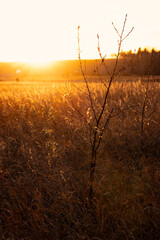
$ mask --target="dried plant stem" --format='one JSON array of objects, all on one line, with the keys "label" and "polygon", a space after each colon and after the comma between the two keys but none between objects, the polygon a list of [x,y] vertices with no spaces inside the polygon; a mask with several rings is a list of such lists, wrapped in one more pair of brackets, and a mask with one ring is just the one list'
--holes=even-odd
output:
[{"label": "dried plant stem", "polygon": [[114,24],[112,22],[114,29],[118,35],[119,40],[118,41],[118,50],[114,66],[112,73],[109,71],[108,67],[105,63],[105,57],[102,57],[99,41],[99,35],[97,34],[98,41],[98,45],[97,50],[98,48],[99,55],[102,60],[102,64],[103,64],[110,78],[108,85],[107,82],[107,78],[105,82],[101,79],[98,69],[99,71],[98,65],[97,68],[97,72],[100,80],[103,84],[106,90],[105,91],[104,98],[100,107],[100,109],[96,109],[93,99],[92,93],[89,86],[88,82],[88,78],[87,78],[83,69],[81,57],[80,41],[79,32],[80,26],[78,26],[78,56],[80,65],[80,69],[86,86],[86,91],[87,89],[90,104],[90,108],[92,109],[94,121],[92,123],[92,128],[90,128],[91,155],[90,168],[90,184],[89,197],[91,201],[92,202],[94,194],[94,186],[95,172],[97,160],[97,153],[100,146],[102,137],[107,126],[110,120],[113,116],[114,109],[111,110],[109,114],[105,117],[105,111],[107,103],[107,101],[111,87],[112,83],[116,77],[116,73],[120,55],[122,42],[128,37],[133,30],[133,28],[128,32],[126,36],[124,36],[124,32],[127,19],[127,15],[126,14],[121,33],[120,35],[118,31]]}]

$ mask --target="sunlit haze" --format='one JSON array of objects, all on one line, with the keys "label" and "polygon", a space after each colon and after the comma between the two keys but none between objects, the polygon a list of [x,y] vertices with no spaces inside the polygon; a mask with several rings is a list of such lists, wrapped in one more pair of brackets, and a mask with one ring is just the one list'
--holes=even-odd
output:
[{"label": "sunlit haze", "polygon": [[134,26],[134,30],[131,35],[127,38],[122,47],[124,51],[147,47],[160,49],[160,30],[159,26],[160,20],[160,0],[136,0],[132,1],[126,0],[95,0],[26,0],[0,0],[0,61],[17,61],[42,62],[67,59],[77,59],[77,26],[80,25],[80,41],[82,53],[82,58],[98,58],[97,45],[97,32],[99,35],[102,54],[110,57],[110,53],[115,53],[117,49],[117,36],[112,25],[112,20],[119,30],[122,26],[126,12],[128,16],[126,28],[126,32]]}]

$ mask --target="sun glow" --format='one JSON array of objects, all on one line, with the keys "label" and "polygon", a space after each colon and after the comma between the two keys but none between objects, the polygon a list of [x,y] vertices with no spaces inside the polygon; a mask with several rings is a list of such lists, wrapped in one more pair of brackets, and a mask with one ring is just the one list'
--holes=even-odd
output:
[{"label": "sun glow", "polygon": [[126,0],[114,0],[111,2],[107,0],[99,0],[98,2],[94,0],[58,0],[60,1],[52,0],[0,0],[0,29],[1,33],[0,44],[0,61],[15,61],[30,62],[40,64],[51,61],[57,60],[78,59],[77,48],[77,26],[81,25],[80,34],[80,41],[82,53],[82,58],[99,58],[97,50],[97,32],[100,36],[100,40],[102,55],[106,55],[110,58],[110,54],[117,51],[117,37],[114,32],[111,22],[113,21],[119,30],[122,27],[125,14],[128,13],[128,18],[126,32],[134,25],[135,29],[131,37],[128,38],[123,47],[123,50],[137,49],[140,47],[144,48],[146,46],[155,47],[160,50],[160,36],[159,25],[160,17],[159,13],[160,3],[158,0],[153,0],[143,1],[135,0],[132,5],[131,2]]}]

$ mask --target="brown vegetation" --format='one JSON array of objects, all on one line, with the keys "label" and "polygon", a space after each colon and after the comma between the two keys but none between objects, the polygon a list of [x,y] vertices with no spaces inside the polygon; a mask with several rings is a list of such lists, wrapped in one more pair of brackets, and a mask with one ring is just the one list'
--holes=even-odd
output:
[{"label": "brown vegetation", "polygon": [[[160,107],[159,103],[160,87],[159,83],[148,83],[146,99],[146,83],[134,82],[113,83],[109,96],[107,111],[114,108],[117,114],[110,122],[103,136],[102,143],[98,155],[98,163],[96,168],[94,206],[90,206],[88,198],[89,180],[88,172],[90,151],[88,131],[85,120],[81,118],[72,106],[70,99],[72,99],[77,107],[86,118],[90,119],[90,103],[83,89],[82,82],[79,90],[69,83],[70,96],[65,87],[52,89],[52,85],[1,85],[0,102],[0,205],[0,229],[1,239],[25,240],[38,239],[56,240],[67,239],[93,240],[100,239],[142,239],[155,240],[160,238],[160,188],[159,184],[160,180]],[[96,97],[98,105],[104,95],[104,89],[97,83],[92,83],[91,87]],[[142,115],[143,117],[143,134],[142,131]]]}]

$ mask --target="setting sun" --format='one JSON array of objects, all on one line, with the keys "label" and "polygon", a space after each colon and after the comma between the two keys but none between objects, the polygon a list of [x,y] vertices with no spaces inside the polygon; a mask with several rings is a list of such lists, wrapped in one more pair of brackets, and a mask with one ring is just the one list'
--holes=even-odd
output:
[{"label": "setting sun", "polygon": [[124,50],[137,49],[140,47],[154,47],[160,50],[160,35],[159,24],[160,16],[159,14],[160,2],[157,0],[140,1],[136,0],[132,3],[125,0],[113,0],[112,2],[104,0],[96,1],[86,0],[88,1],[70,0],[66,1],[62,0],[58,1],[52,0],[0,0],[0,29],[1,33],[0,44],[0,61],[19,61],[36,63],[40,63],[57,60],[70,59],[77,59],[77,26],[81,25],[80,34],[80,38],[82,53],[82,58],[98,58],[97,47],[97,41],[96,34],[100,33],[100,41],[102,53],[108,57],[113,53],[117,51],[117,39],[111,23],[113,20],[117,27],[121,29],[125,14],[128,13],[128,19],[126,31],[134,25],[135,29],[131,37],[126,41],[125,46],[121,46]]},{"label": "setting sun", "polygon": [[79,240],[104,240],[109,239],[160,240],[160,89],[160,0],[9,0],[0,0],[0,180],[0,240],[60,240],[64,239]]}]

